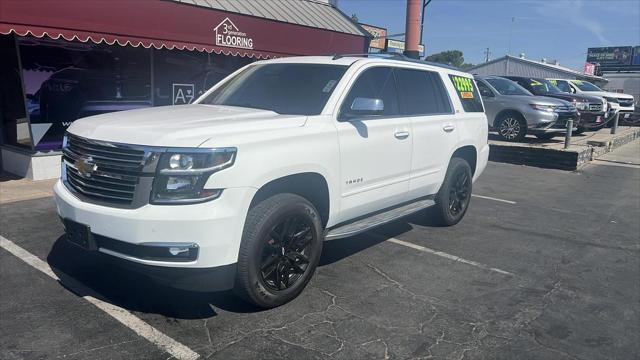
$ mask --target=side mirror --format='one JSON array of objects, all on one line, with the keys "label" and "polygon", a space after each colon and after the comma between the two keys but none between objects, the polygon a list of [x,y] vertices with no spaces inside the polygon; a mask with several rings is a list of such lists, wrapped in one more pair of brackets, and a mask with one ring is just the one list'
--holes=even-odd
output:
[{"label": "side mirror", "polygon": [[359,97],[355,98],[349,109],[348,114],[350,116],[355,116],[362,115],[360,116],[375,115],[381,115],[384,109],[384,105],[383,100],[375,98],[363,98]]}]

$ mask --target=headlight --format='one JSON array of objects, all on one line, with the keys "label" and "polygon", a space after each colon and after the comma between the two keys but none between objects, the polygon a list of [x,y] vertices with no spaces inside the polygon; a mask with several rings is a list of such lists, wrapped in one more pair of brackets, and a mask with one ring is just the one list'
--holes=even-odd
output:
[{"label": "headlight", "polygon": [[618,99],[614,97],[604,97],[604,99],[610,103],[618,103]]},{"label": "headlight", "polygon": [[555,110],[555,106],[553,105],[546,105],[534,104],[530,104],[530,106],[534,109],[542,111],[552,112]]},{"label": "headlight", "polygon": [[151,196],[151,204],[179,204],[203,202],[217,198],[222,193],[222,189],[205,189],[204,186],[210,175],[233,165],[237,151],[236,148],[217,148],[213,149],[205,149],[194,151],[170,150],[162,154],[160,158]]}]

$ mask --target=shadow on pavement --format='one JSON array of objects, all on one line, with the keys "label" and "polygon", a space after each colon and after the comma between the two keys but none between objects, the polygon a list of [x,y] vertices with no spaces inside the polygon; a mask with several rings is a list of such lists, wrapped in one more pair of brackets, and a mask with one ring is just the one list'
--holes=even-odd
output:
[{"label": "shadow on pavement", "polygon": [[[102,300],[134,312],[154,313],[173,318],[188,319],[200,319],[209,318],[217,315],[212,305],[226,311],[241,313],[256,312],[261,310],[242,301],[230,291],[212,293],[196,292],[187,291],[164,286],[141,274],[120,267],[106,255],[99,253],[89,253],[67,242],[64,236],[60,236],[54,244],[47,258],[48,263],[64,284],[65,274],[100,295]],[[71,290],[75,292],[74,286],[64,286]],[[76,294],[82,297],[89,294]]]},{"label": "shadow on pavement", "polygon": [[[66,241],[65,236],[61,236],[55,241],[47,258],[48,263],[61,280],[62,285],[79,296],[89,295],[98,297],[102,300],[133,312],[152,313],[179,319],[203,319],[216,316],[215,307],[234,313],[249,313],[258,312],[262,310],[244,302],[231,291],[215,292],[195,292],[172,288],[157,283],[147,276],[122,267],[108,255],[95,252],[87,252]],[[326,241],[324,245],[319,267],[332,264],[385,241],[387,237],[371,236],[365,234],[345,239]],[[412,230],[411,222],[429,227],[429,216],[423,211],[380,228],[394,236]],[[69,277],[91,290],[91,294],[77,293],[75,286],[65,285],[65,280]]]}]

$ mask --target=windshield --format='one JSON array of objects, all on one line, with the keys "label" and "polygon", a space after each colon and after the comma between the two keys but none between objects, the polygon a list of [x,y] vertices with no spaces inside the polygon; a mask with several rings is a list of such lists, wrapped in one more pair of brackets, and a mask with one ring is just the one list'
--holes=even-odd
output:
[{"label": "windshield", "polygon": [[486,80],[496,91],[502,95],[532,95],[530,92],[516,83],[510,80],[502,78],[491,78]]},{"label": "windshield", "polygon": [[604,91],[595,85],[589,82],[579,80],[575,80],[571,82],[581,90],[584,91]]},{"label": "windshield", "polygon": [[286,63],[268,64],[250,66],[224,83],[200,102],[201,104],[222,105],[243,107],[270,110],[280,114],[305,115],[316,115],[321,112],[336,85],[346,71],[347,66],[337,65]]},{"label": "windshield", "polygon": [[554,85],[546,79],[530,79],[530,83],[531,92],[536,95],[558,94],[563,93],[558,87]]}]

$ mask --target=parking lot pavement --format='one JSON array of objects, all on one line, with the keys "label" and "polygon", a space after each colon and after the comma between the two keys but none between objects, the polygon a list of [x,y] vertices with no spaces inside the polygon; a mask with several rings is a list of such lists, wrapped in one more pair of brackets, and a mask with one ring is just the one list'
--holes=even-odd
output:
[{"label": "parking lot pavement", "polygon": [[[325,243],[321,264],[308,288],[298,299],[277,309],[258,311],[227,293],[204,294],[180,291],[151,283],[145,278],[113,267],[102,257],[90,256],[64,242],[52,199],[34,199],[1,205],[0,235],[39,258],[62,278],[64,273],[108,304],[113,305],[204,358],[227,359],[266,358],[324,359],[421,358],[454,359],[637,359],[640,354],[640,169],[615,163],[590,165],[577,173],[491,163],[475,187],[470,209],[462,223],[450,228],[433,227],[425,211],[360,236]],[[93,305],[83,295],[68,289],[0,248],[0,358],[16,359],[47,358],[171,358],[165,349]],[[627,145],[616,152],[640,164],[640,155]]]}]

